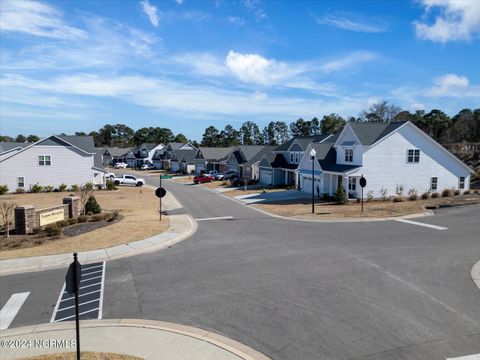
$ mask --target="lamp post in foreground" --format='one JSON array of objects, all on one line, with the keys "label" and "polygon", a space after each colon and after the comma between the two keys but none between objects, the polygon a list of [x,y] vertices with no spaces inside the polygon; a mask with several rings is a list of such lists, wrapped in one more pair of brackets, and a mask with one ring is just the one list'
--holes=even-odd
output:
[{"label": "lamp post in foreground", "polygon": [[314,210],[314,164],[316,153],[315,149],[312,148],[311,152],[310,150],[310,156],[312,163],[312,177],[311,181],[312,185],[312,213],[313,215],[315,211]]}]

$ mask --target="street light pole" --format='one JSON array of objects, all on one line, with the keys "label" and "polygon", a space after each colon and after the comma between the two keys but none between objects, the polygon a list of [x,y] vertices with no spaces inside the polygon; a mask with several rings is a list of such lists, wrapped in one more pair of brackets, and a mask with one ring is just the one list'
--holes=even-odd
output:
[{"label": "street light pole", "polygon": [[314,207],[314,164],[316,153],[315,149],[312,148],[311,153],[310,151],[310,156],[312,163],[312,176],[311,180],[312,186],[312,214],[316,213],[315,212]]}]

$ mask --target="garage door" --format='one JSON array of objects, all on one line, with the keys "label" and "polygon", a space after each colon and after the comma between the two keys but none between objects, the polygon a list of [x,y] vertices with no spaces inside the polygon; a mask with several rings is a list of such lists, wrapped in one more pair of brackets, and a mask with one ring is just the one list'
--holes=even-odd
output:
[{"label": "garage door", "polygon": [[305,192],[311,193],[312,190],[311,185],[312,187],[311,177],[306,176],[302,176],[301,185],[301,190]]},{"label": "garage door", "polygon": [[202,165],[197,165],[195,166],[195,170],[196,174],[199,174],[205,171],[205,167],[203,163]]},{"label": "garage door", "polygon": [[238,166],[236,165],[229,165],[228,167],[228,171],[232,171],[236,173],[238,173]]},{"label": "garage door", "polygon": [[271,185],[272,183],[272,174],[271,170],[265,170],[261,169],[260,172],[260,183],[265,184]]}]

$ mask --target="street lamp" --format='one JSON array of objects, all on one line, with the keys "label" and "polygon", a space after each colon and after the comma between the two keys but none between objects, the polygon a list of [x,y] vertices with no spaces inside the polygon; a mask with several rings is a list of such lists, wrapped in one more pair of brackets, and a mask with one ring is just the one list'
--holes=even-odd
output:
[{"label": "street lamp", "polygon": [[312,185],[312,213],[313,215],[315,211],[314,210],[314,162],[316,154],[316,153],[315,149],[311,148],[313,149],[310,152],[310,156],[312,163],[312,177],[311,181]]}]

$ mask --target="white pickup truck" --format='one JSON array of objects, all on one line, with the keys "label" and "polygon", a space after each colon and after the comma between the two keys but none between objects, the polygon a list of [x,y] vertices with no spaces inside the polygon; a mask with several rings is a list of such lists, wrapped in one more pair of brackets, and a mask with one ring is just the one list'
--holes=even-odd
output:
[{"label": "white pickup truck", "polygon": [[138,178],[132,175],[127,174],[120,177],[116,177],[112,179],[115,185],[132,185],[140,187],[145,184],[145,180],[141,178]]}]

